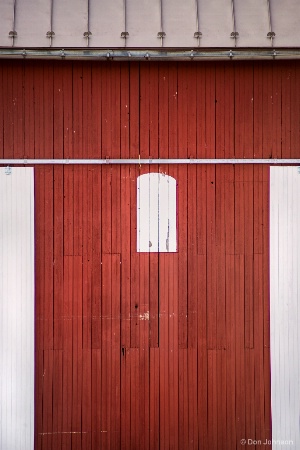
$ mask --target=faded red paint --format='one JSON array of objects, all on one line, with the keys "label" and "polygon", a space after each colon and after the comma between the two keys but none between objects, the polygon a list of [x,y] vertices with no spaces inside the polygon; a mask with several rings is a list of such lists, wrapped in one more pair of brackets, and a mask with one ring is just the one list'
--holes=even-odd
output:
[{"label": "faded red paint", "polygon": [[[235,166],[231,165],[161,166],[63,166],[35,166],[36,227],[36,449],[199,449],[239,449],[241,438],[270,439],[269,270],[268,167],[256,165]],[[262,158],[299,157],[299,96],[300,66],[298,62],[196,63],[142,63],[22,62],[2,60],[0,66],[1,105],[0,154],[2,158],[159,158]],[[136,177],[148,171],[163,171],[174,177],[178,184],[178,254],[144,254],[136,252]]]}]

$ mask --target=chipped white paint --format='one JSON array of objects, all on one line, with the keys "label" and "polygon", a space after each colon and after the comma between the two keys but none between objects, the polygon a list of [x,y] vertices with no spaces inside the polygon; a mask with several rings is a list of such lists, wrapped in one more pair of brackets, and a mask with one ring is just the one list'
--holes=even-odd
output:
[{"label": "chipped white paint", "polygon": [[143,321],[143,320],[147,320],[148,322],[150,319],[150,315],[148,310],[147,312],[146,312],[143,314],[139,315],[139,319]]},{"label": "chipped white paint", "polygon": [[[299,330],[300,316],[300,216],[299,208],[300,202],[300,175],[297,167],[270,167],[270,316],[271,350],[271,390],[273,450],[282,449],[300,449],[300,388],[299,384],[300,376],[300,334]],[[279,443],[282,439],[294,442],[289,446]]]},{"label": "chipped white paint", "polygon": [[33,436],[34,430],[34,215],[33,168],[12,168],[11,174],[5,174],[5,168],[0,168],[0,267],[1,271],[0,280],[0,450],[33,450],[34,446]]},{"label": "chipped white paint", "polygon": [[148,173],[138,177],[137,182],[137,252],[177,252],[176,226],[176,180],[173,178],[163,173]]}]

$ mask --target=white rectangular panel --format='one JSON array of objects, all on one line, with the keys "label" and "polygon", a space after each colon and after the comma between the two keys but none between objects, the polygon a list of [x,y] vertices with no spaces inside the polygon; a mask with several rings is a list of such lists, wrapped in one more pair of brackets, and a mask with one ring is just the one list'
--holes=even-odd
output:
[{"label": "white rectangular panel", "polygon": [[272,416],[272,450],[285,449],[300,449],[300,429],[299,425],[300,415],[300,391],[299,387],[300,373],[300,335],[299,331],[300,315],[300,218],[299,210],[300,200],[300,175],[297,167],[271,167],[270,172],[270,327],[271,349],[271,394]]},{"label": "white rectangular panel", "polygon": [[275,33],[274,43],[274,47],[299,47],[300,37],[300,29],[299,25],[300,11],[300,0],[284,0],[284,2],[281,0],[271,0],[270,3],[271,9],[271,13],[272,29]]},{"label": "white rectangular panel", "polygon": [[33,450],[34,446],[34,207],[33,174],[33,168],[12,168],[12,174],[6,175],[3,166],[0,170],[0,267],[1,271],[0,282],[0,425],[0,450]]},{"label": "white rectangular panel", "polygon": [[53,47],[85,47],[87,43],[83,33],[88,32],[88,0],[53,0],[53,17],[52,21],[53,25],[53,30],[55,33],[52,43]]},{"label": "white rectangular panel", "polygon": [[231,0],[210,0],[205,2],[201,1],[198,2],[199,6],[199,29],[202,34],[200,41],[202,47],[229,47],[234,45],[234,40],[230,36],[233,31],[232,8]]},{"label": "white rectangular panel", "polygon": [[4,1],[0,1],[0,46],[12,46],[12,38],[9,37],[9,32],[14,30],[14,0],[6,0]]},{"label": "white rectangular panel", "polygon": [[141,47],[161,47],[161,40],[156,36],[161,30],[161,25],[160,0],[131,0],[126,2],[127,7],[126,11],[129,37],[128,42],[128,46]]},{"label": "white rectangular panel", "polygon": [[137,184],[137,252],[177,252],[176,223],[176,179],[162,173],[148,173],[138,177]]},{"label": "white rectangular panel", "polygon": [[185,0],[184,2],[181,0],[174,0],[171,2],[163,2],[163,31],[166,32],[166,36],[164,40],[164,47],[192,47],[197,46],[198,42],[194,37],[194,33],[198,31],[197,26],[197,12],[195,0]]},{"label": "white rectangular panel", "polygon": [[16,2],[16,7],[15,28],[18,34],[15,40],[15,46],[22,47],[33,47],[38,46],[45,47],[49,46],[49,38],[47,38],[46,33],[51,30],[51,0],[24,0]]},{"label": "white rectangular panel", "polygon": [[255,46],[260,47],[265,46],[267,47],[271,45],[270,38],[266,37],[269,30],[269,20],[268,5],[267,1],[255,0],[235,0],[234,3],[236,30],[239,34],[236,42],[239,47]]},{"label": "white rectangular panel", "polygon": [[90,41],[90,47],[104,47],[108,48],[115,47],[120,47],[124,46],[124,40],[121,36],[121,33],[127,31],[125,30],[124,9],[124,0],[114,0],[106,1],[90,0],[90,30],[92,33]]}]

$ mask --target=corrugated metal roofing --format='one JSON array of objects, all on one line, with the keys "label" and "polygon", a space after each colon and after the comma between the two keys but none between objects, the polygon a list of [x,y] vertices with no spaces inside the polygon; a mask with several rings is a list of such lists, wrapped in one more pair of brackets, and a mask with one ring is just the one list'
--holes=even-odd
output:
[{"label": "corrugated metal roofing", "polygon": [[134,48],[156,48],[165,47],[169,48],[220,47],[298,47],[300,42],[300,29],[298,25],[300,16],[300,0],[205,0],[43,0],[1,0],[0,5],[0,47],[41,48],[51,47],[66,48],[70,47],[117,48],[127,47]]}]

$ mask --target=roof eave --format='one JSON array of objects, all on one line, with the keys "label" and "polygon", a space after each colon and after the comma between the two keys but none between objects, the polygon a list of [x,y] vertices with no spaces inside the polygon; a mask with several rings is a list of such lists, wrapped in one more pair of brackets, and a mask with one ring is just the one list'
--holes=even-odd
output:
[{"label": "roof eave", "polygon": [[227,60],[272,60],[285,59],[289,60],[300,59],[300,47],[294,48],[276,48],[272,47],[260,48],[201,48],[197,47],[189,49],[185,48],[125,48],[53,48],[30,48],[2,47],[0,50],[0,59],[42,59],[71,60],[95,60],[134,61],[166,61],[170,60],[177,61],[199,61],[208,60],[212,61]]}]

